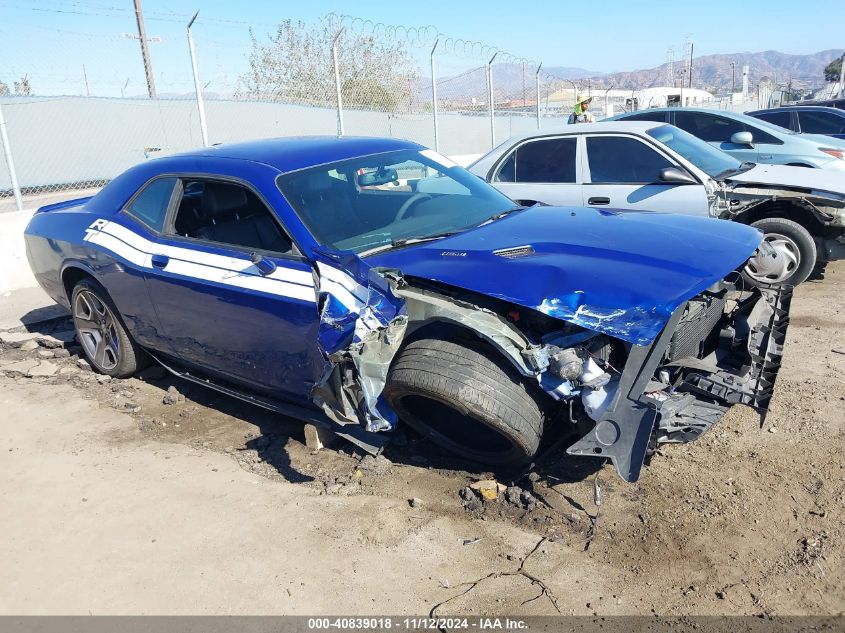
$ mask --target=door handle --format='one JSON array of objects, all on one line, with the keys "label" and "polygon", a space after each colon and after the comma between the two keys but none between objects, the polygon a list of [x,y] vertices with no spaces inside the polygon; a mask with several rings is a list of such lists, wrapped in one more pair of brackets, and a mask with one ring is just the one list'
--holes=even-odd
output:
[{"label": "door handle", "polygon": [[155,254],[151,256],[151,262],[153,267],[161,269],[165,268],[169,262],[169,257],[165,255]]},{"label": "door handle", "polygon": [[593,206],[610,205],[610,197],[590,197],[588,200],[588,206]]}]

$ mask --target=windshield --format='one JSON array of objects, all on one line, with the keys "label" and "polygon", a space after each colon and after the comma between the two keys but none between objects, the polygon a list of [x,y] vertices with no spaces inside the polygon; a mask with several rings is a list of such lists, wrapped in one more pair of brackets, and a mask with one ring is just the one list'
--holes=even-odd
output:
[{"label": "windshield", "polygon": [[731,156],[694,136],[676,127],[667,124],[647,130],[647,134],[666,146],[712,177],[716,177],[728,173],[740,171],[742,163]]},{"label": "windshield", "polygon": [[279,176],[277,182],[282,193],[318,242],[339,250],[350,250],[360,254],[462,231],[480,224],[514,208],[514,203],[482,180],[431,150],[400,150],[336,162]]}]

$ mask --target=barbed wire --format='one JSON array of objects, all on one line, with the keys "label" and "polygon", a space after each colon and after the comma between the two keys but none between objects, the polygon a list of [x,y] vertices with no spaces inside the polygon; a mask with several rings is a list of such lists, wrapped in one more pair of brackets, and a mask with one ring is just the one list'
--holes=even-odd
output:
[{"label": "barbed wire", "polygon": [[331,12],[326,16],[337,20],[338,24],[350,32],[365,36],[378,37],[402,43],[414,48],[433,48],[437,42],[436,53],[444,53],[470,59],[477,59],[488,61],[494,57],[501,63],[524,63],[536,66],[540,64],[535,60],[519,56],[496,46],[477,41],[450,36],[442,32],[435,25],[415,26],[392,25],[345,14]]}]

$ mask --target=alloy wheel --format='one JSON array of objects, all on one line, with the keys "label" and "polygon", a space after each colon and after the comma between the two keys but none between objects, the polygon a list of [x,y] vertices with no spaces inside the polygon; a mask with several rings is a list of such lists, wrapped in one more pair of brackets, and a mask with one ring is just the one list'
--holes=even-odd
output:
[{"label": "alloy wheel", "polygon": [[99,371],[108,372],[114,369],[120,362],[121,349],[114,316],[106,304],[90,290],[83,290],[77,294],[74,304],[73,315],[79,339],[88,357]]}]

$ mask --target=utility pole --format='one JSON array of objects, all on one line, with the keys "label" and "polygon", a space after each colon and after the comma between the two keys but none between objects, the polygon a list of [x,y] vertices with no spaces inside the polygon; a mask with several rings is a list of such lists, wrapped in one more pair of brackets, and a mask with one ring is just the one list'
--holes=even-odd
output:
[{"label": "utility pole", "polygon": [[156,92],[152,68],[145,29],[143,15],[143,11],[141,5],[141,0],[134,0],[134,5],[138,30],[138,36],[140,40],[142,54],[148,88],[149,97],[152,99],[156,97]]},{"label": "utility pole", "polygon": [[735,67],[736,63],[735,61],[731,61],[730,66],[731,64],[732,74],[732,89],[731,94],[733,95],[735,92]]},{"label": "utility pole", "polygon": [[688,74],[688,88],[692,88],[693,59],[693,51],[694,45],[692,41],[690,41],[689,48]]},{"label": "utility pole", "polygon": [[87,75],[86,68],[84,64],[82,66],[83,75],[86,91],[86,96],[90,98],[90,92]]},{"label": "utility pole", "polygon": [[670,87],[674,87],[675,83],[674,78],[674,48],[670,47],[667,51],[667,85]]}]

